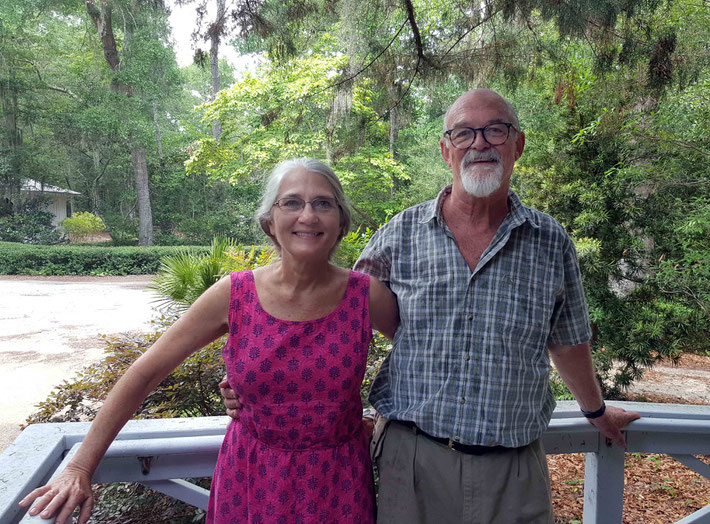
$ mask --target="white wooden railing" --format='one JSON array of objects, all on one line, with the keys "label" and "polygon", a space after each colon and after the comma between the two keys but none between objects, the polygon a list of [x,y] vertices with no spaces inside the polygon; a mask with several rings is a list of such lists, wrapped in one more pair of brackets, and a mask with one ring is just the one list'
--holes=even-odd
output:
[{"label": "white wooden railing", "polygon": [[[128,481],[138,482],[200,508],[207,508],[208,491],[182,479],[212,476],[218,453],[228,421],[227,417],[206,417],[202,418],[130,421],[109,449],[93,477],[95,484]],[[611,524],[621,522],[623,503],[624,449],[607,446],[596,430],[581,416],[575,402],[560,402],[543,440],[547,454],[586,453],[585,472],[584,523]],[[15,442],[0,455],[0,524],[52,522],[27,516],[16,504],[24,495],[45,482],[63,468],[81,443],[89,427],[88,423],[34,424],[25,429]],[[626,430],[627,452],[658,453],[669,454],[705,478],[710,480],[710,467],[692,455],[710,455],[710,406],[616,402],[608,402],[641,413],[643,418],[630,424]],[[710,523],[710,504],[678,522],[684,524]]]}]

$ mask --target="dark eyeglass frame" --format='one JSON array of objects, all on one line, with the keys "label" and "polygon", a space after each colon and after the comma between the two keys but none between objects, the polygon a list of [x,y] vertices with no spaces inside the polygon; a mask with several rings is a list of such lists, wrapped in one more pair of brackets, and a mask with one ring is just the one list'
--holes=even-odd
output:
[{"label": "dark eyeglass frame", "polygon": [[[316,197],[309,201],[307,201],[297,196],[290,196],[286,197],[283,197],[275,201],[272,206],[280,207],[279,208],[286,213],[301,213],[305,208],[306,204],[310,204],[314,213],[319,214],[328,214],[339,210],[339,205],[336,199],[331,197]],[[283,201],[288,201],[299,202],[302,204],[297,208],[288,208]],[[325,209],[318,207],[318,202],[326,202],[332,206],[331,208]]]},{"label": "dark eyeglass frame", "polygon": [[[444,132],[444,136],[448,138],[452,146],[458,149],[469,149],[477,139],[478,133],[480,131],[485,141],[491,145],[502,145],[507,141],[510,135],[510,130],[511,128],[517,132],[520,132],[512,123],[500,122],[496,122],[481,128],[474,128],[462,126],[450,129]],[[452,138],[452,133],[457,130],[462,130],[465,129],[473,131],[473,137],[467,145],[455,144]],[[487,136],[487,130],[495,126],[500,126],[502,125],[506,126],[506,133],[505,138],[501,141],[495,141],[491,142]]]}]

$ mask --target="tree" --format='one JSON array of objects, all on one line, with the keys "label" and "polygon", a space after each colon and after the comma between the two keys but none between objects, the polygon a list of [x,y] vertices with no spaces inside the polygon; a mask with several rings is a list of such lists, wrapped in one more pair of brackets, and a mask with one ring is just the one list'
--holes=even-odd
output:
[{"label": "tree", "polygon": [[[231,137],[241,146],[230,150],[205,143],[191,160],[216,174],[234,163],[247,169],[293,151],[323,153],[333,164],[359,208],[368,207],[378,222],[410,200],[431,196],[444,179],[434,146],[441,132],[440,116],[451,101],[472,85],[488,84],[515,100],[528,136],[528,149],[513,181],[528,203],[554,214],[573,235],[580,255],[595,330],[594,349],[600,372],[612,389],[623,387],[659,358],[678,356],[681,351],[701,347],[708,341],[706,250],[698,243],[707,230],[707,174],[707,98],[697,94],[707,89],[708,8],[691,2],[562,2],[493,0],[473,5],[463,2],[422,3],[302,2],[297,6],[267,0],[248,4],[239,14],[248,50],[263,50],[272,62],[269,70],[241,85],[240,94],[232,93],[207,108],[208,116],[233,110],[240,127]],[[318,57],[336,56],[327,69],[308,67],[331,78],[317,87],[296,64]],[[398,170],[388,183],[392,193],[387,200],[380,191],[388,171],[377,163],[386,158],[402,172],[418,176],[398,181]],[[293,76],[283,85],[273,73],[286,66]],[[307,86],[308,97],[295,95],[292,84]],[[372,154],[386,143],[389,155]],[[365,94],[366,103],[357,105],[358,93]]]},{"label": "tree", "polygon": [[[106,62],[114,73],[111,83],[111,89],[129,99],[135,96],[138,100],[131,105],[136,106],[160,92],[161,75],[156,75],[156,66],[175,59],[161,52],[162,42],[166,40],[165,27],[166,16],[162,2],[142,4],[132,2],[85,0],[86,10],[98,33]],[[153,229],[145,139],[134,132],[127,136],[134,170],[139,222],[139,245],[151,245],[153,241]],[[113,20],[114,9],[121,12],[125,21],[122,33],[122,44],[120,48],[114,33]],[[154,116],[152,120],[157,121],[155,105],[151,104]]]}]

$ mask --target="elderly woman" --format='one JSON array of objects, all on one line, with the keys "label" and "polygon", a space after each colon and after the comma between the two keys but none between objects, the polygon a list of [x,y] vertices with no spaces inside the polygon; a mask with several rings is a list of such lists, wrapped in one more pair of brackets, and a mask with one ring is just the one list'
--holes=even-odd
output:
[{"label": "elderly woman", "polygon": [[281,255],[278,262],[256,270],[233,273],[215,284],[144,354],[127,371],[112,390],[75,457],[57,478],[30,493],[19,505],[31,505],[30,514],[46,517],[58,514],[56,523],[63,524],[80,505],[79,524],[88,520],[93,504],[90,484],[92,475],[112,440],[148,394],[188,356],[225,333],[230,333],[223,352],[229,383],[244,404],[239,421],[231,421],[216,465],[206,522],[340,522],[373,522],[373,492],[371,468],[361,416],[360,386],[364,373],[372,326],[391,339],[398,323],[396,299],[384,285],[369,276],[334,266],[328,260],[349,227],[350,219],[341,184],[329,166],[315,160],[297,159],[278,164],[268,180],[259,211],[258,221]]}]

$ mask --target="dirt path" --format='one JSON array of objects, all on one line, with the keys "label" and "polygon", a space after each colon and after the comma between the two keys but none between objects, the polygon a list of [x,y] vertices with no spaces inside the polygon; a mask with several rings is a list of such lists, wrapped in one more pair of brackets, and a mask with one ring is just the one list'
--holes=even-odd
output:
[{"label": "dirt path", "polygon": [[153,308],[154,295],[147,289],[151,276],[107,277],[44,277],[0,276],[0,382],[3,392],[0,398],[0,452],[20,433],[19,426],[34,409],[34,405],[46,398],[54,386],[71,377],[84,366],[100,359],[103,352],[103,343],[100,334],[113,334],[130,331],[149,331],[153,329],[150,321],[158,314]]},{"label": "dirt path", "polygon": [[636,381],[628,391],[628,396],[654,402],[699,404],[710,405],[710,356],[705,356],[686,354],[681,357],[678,366],[671,363],[662,363],[645,372],[643,377],[640,381]]}]

